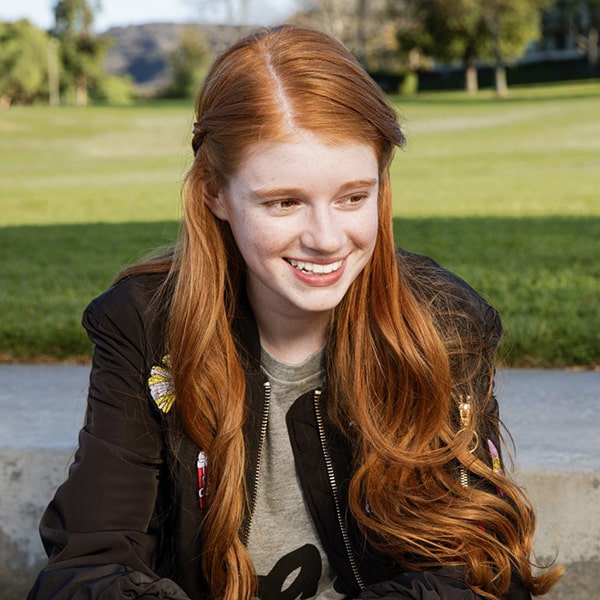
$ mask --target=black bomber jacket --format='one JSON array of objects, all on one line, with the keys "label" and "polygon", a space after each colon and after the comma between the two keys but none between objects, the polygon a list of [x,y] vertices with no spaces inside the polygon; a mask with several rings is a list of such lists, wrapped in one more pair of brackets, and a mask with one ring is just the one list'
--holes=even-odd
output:
[{"label": "black bomber jacket", "polygon": [[[183,433],[175,410],[161,410],[149,392],[148,378],[165,357],[164,334],[168,302],[157,304],[153,299],[166,278],[161,273],[127,277],[93,301],[84,312],[83,324],[94,346],[85,423],[79,435],[79,445],[66,482],[59,488],[43,516],[39,530],[49,559],[33,586],[28,599],[137,599],[200,600],[211,597],[202,575],[200,537],[204,513],[198,502],[197,446]],[[461,581],[460,574],[448,568],[422,573],[404,573],[366,543],[347,509],[347,490],[352,472],[352,451],[349,440],[327,422],[326,411],[320,410],[327,396],[326,387],[320,397],[311,392],[297,399],[286,417],[297,469],[306,502],[336,578],[336,588],[350,598],[472,600],[479,598]],[[472,288],[428,258],[398,250],[398,259],[407,282],[424,301],[442,302],[471,316],[491,360],[503,332],[497,313]],[[244,297],[232,326],[247,376],[246,471],[249,490],[253,491],[264,407],[263,375],[260,370],[260,341],[252,313]],[[523,600],[531,598],[516,575],[507,600]],[[494,397],[485,409],[497,420],[497,405]],[[499,445],[494,430],[487,434]],[[484,376],[481,386],[489,385]]]}]

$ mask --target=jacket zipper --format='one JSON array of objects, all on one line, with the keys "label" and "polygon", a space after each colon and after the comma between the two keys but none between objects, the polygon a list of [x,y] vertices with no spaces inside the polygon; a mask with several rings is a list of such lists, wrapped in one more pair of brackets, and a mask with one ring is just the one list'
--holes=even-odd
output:
[{"label": "jacket zipper", "polygon": [[[458,432],[459,434],[465,431],[469,427],[472,415],[471,397],[460,395],[457,400],[457,404],[458,408],[461,426]],[[464,488],[468,488],[470,485],[469,474],[464,465],[460,465],[460,482]],[[474,453],[479,443],[479,438],[477,432],[473,432],[473,443],[469,449],[470,453]]]},{"label": "jacket zipper", "polygon": [[314,393],[314,408],[317,421],[321,445],[334,502],[338,522],[343,539],[347,557],[357,584],[361,590],[365,589],[365,585],[358,568],[356,558],[352,549],[347,529],[342,514],[339,497],[339,493],[332,462],[325,434],[323,419],[320,403],[321,390],[317,389]]},{"label": "jacket zipper", "polygon": [[261,422],[259,441],[259,446],[255,473],[252,490],[250,498],[250,509],[248,519],[242,533],[242,543],[247,547],[249,538],[252,521],[254,515],[256,504],[261,467],[263,452],[267,433],[271,396],[271,386],[269,381],[265,381],[263,385],[264,389],[264,401]]}]

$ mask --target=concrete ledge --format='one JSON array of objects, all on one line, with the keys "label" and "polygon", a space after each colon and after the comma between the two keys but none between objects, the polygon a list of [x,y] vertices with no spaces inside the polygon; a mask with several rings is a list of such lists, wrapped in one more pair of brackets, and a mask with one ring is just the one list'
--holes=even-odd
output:
[{"label": "concrete ledge", "polygon": [[[566,576],[546,598],[550,600],[600,600],[598,581],[600,563],[600,372],[582,372],[507,370],[498,375],[498,389],[503,419],[513,434],[518,450],[515,477],[528,493],[538,510],[538,529],[535,542],[537,556],[542,562],[557,556],[566,566]],[[88,372],[88,367],[0,365],[0,406],[3,415],[0,421],[0,596],[3,600],[23,600],[38,571],[45,562],[45,555],[37,532],[40,516],[59,485],[66,478],[84,411]]]},{"label": "concrete ledge", "polygon": [[598,577],[600,570],[600,472],[576,472],[538,471],[530,469],[522,469],[515,473],[516,479],[524,488],[536,508],[538,525],[534,544],[536,557],[541,564],[547,564],[556,559],[566,567],[564,578],[544,597],[550,600],[600,600]]},{"label": "concrete ledge", "polygon": [[42,513],[57,487],[66,479],[68,467],[73,454],[71,451],[52,449],[2,449],[0,453],[0,591],[0,597],[4,600],[23,600],[41,567],[45,564],[46,557],[38,533],[38,526]]}]

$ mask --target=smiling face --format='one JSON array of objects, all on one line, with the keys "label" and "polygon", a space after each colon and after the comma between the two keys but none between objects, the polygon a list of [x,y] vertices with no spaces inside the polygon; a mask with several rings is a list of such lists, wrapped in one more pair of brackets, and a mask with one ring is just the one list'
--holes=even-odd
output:
[{"label": "smiling face", "polygon": [[283,142],[260,142],[252,146],[237,171],[217,197],[209,201],[213,213],[219,218],[228,222],[247,269],[247,287],[250,302],[259,322],[272,319],[320,319],[338,305],[352,283],[368,262],[373,252],[377,234],[378,215],[377,204],[379,179],[376,153],[369,144],[349,143],[335,146],[325,143],[311,133],[300,130]]}]

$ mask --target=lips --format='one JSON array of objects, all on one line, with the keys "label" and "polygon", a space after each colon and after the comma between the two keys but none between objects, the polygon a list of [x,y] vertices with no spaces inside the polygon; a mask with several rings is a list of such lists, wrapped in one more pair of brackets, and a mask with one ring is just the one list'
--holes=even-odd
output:
[{"label": "lips", "polygon": [[340,269],[344,261],[340,260],[324,264],[305,261],[301,261],[293,259],[286,259],[289,264],[299,271],[306,274],[324,275],[332,273]]}]

